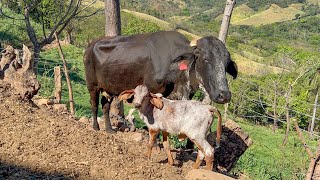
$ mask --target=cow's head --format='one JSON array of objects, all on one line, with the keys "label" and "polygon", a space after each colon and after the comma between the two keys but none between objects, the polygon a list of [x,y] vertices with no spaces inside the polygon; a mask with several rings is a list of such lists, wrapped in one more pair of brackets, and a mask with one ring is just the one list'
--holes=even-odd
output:
[{"label": "cow's head", "polygon": [[202,83],[209,95],[211,100],[218,103],[225,103],[229,102],[231,98],[231,94],[229,90],[226,76],[226,72],[231,75],[235,78],[237,77],[237,67],[234,61],[231,60],[230,55],[224,44],[216,38],[209,36],[211,37],[206,37],[199,39],[196,43],[192,42],[190,45],[194,47],[194,51],[196,58],[196,71],[198,75],[197,77],[201,84]]}]

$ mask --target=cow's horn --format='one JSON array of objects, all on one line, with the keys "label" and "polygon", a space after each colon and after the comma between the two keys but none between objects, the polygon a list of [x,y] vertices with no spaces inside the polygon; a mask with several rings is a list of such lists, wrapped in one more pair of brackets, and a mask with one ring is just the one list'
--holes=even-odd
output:
[{"label": "cow's horn", "polygon": [[193,39],[190,44],[190,46],[193,46],[191,47],[196,46],[197,46],[197,39]]}]

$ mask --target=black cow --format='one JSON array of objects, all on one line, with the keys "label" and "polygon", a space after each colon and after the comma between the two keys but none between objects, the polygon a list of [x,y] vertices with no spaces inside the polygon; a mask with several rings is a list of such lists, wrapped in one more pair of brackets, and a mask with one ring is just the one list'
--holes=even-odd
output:
[{"label": "black cow", "polygon": [[105,37],[92,42],[87,48],[85,53],[84,62],[87,86],[90,94],[90,99],[93,116],[93,128],[99,131],[99,126],[97,122],[97,116],[99,97],[100,92],[106,92],[110,97],[102,96],[101,101],[105,121],[106,131],[112,133],[113,131],[111,127],[109,116],[110,105],[114,96],[118,95],[123,91],[129,89],[133,89],[138,85],[143,84],[147,86],[151,93],[162,93],[164,97],[169,96],[174,91],[177,98],[190,97],[198,89],[198,81],[202,84],[212,100],[218,103],[225,103],[230,101],[231,95],[227,85],[226,71],[236,79],[237,73],[236,65],[230,58],[230,54],[222,42],[213,37],[205,37],[198,40],[196,46],[190,46],[190,42],[180,33],[173,31],[162,31],[158,32],[129,36]]}]

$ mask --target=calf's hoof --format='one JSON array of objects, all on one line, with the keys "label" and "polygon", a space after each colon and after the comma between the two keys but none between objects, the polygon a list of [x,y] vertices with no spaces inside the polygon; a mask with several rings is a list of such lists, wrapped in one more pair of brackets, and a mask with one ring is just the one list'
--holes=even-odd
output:
[{"label": "calf's hoof", "polygon": [[174,164],[173,160],[168,160],[168,164],[171,166],[175,165]]}]

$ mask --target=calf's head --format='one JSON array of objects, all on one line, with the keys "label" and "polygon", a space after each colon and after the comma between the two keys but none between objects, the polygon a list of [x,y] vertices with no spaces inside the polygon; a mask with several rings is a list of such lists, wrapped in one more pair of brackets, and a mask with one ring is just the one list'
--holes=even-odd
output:
[{"label": "calf's head", "polygon": [[202,83],[205,89],[209,93],[210,99],[218,103],[226,103],[230,101],[231,97],[231,92],[229,91],[228,84],[226,76],[226,72],[231,75],[235,78],[237,77],[237,67],[234,61],[231,60],[230,55],[224,44],[216,38],[209,36],[211,37],[206,37],[199,39],[196,43],[192,42],[190,45],[194,47],[194,51],[196,58],[196,67],[197,77],[201,84]]},{"label": "calf's head", "polygon": [[134,104],[135,108],[139,108],[143,106],[143,105],[147,105],[147,103],[151,103],[152,104],[159,109],[161,109],[163,108],[162,95],[156,94],[151,93],[145,85],[138,85],[135,89],[127,90],[123,91],[119,96],[119,101],[131,99],[133,98],[133,102],[132,103]]}]

